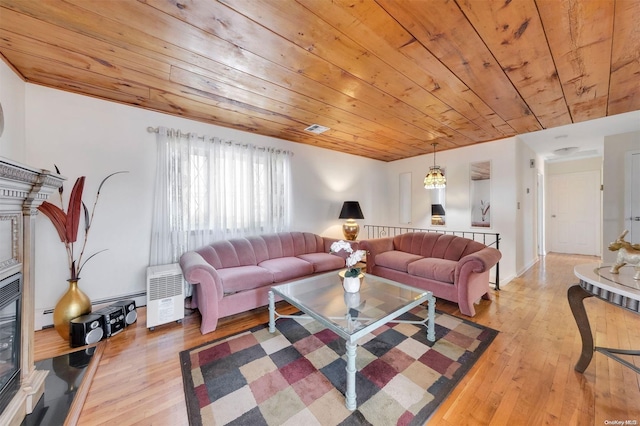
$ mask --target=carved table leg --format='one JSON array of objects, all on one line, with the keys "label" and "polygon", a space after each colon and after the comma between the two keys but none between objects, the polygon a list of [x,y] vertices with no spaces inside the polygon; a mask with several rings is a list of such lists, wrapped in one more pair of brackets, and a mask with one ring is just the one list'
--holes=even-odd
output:
[{"label": "carved table leg", "polygon": [[580,285],[574,285],[568,289],[567,295],[569,304],[580,333],[582,341],[582,352],[580,357],[574,368],[578,372],[583,373],[586,369],[591,361],[594,351],[594,343],[588,317],[583,302],[585,298],[592,297],[593,295],[584,290]]}]

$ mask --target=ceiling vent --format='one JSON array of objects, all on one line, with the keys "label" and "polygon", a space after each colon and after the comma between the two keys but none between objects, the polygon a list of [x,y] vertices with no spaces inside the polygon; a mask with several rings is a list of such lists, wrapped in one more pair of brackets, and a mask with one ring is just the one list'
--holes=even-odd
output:
[{"label": "ceiling vent", "polygon": [[310,132],[317,134],[320,134],[329,130],[329,128],[317,124],[313,124],[311,125],[304,130]]}]

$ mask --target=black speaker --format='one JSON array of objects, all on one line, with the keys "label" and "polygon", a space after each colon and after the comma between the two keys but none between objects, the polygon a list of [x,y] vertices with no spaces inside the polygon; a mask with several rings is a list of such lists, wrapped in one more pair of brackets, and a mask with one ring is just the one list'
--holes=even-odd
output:
[{"label": "black speaker", "polygon": [[70,343],[71,347],[77,347],[96,343],[106,337],[104,319],[102,315],[96,314],[87,314],[71,320],[70,323]]},{"label": "black speaker", "polygon": [[106,336],[110,337],[124,330],[125,324],[125,319],[124,308],[120,306],[108,306],[92,312],[96,314],[102,315],[104,319],[105,331]]},{"label": "black speaker", "polygon": [[124,300],[113,303],[111,306],[118,307],[123,307],[125,314],[125,326],[129,326],[137,321],[136,305],[134,300]]}]

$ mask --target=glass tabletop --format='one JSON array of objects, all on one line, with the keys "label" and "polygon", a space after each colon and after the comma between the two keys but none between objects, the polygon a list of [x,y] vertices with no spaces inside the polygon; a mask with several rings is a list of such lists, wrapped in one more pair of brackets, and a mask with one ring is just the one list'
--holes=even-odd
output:
[{"label": "glass tabletop", "polygon": [[613,274],[610,270],[612,265],[601,263],[586,264],[578,265],[574,268],[574,272],[577,277],[592,284],[597,285],[611,291],[623,294],[640,301],[640,280],[633,279],[635,272],[634,267],[629,265],[621,267],[618,274]]},{"label": "glass tabletop", "polygon": [[354,339],[388,322],[427,300],[431,294],[427,291],[411,287],[386,279],[366,274],[358,293],[348,293],[344,291],[341,280],[336,271],[293,282],[272,287],[273,292],[296,307],[346,339]]}]

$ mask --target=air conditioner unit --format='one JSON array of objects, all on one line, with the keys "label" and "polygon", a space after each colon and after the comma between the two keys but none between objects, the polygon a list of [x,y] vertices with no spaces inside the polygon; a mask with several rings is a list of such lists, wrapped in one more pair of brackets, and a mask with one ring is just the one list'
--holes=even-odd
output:
[{"label": "air conditioner unit", "polygon": [[174,264],[151,266],[147,268],[147,328],[153,330],[155,326],[175,321],[180,323],[184,317],[184,280],[180,266],[176,263]]}]

